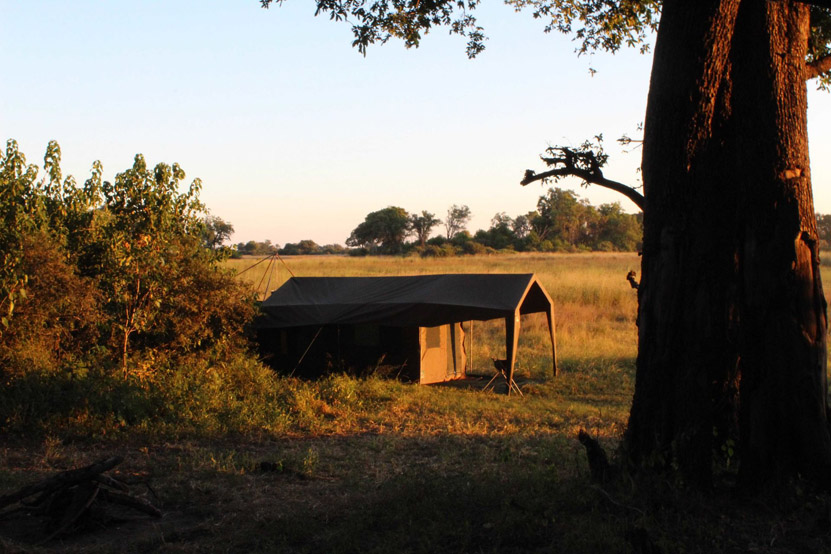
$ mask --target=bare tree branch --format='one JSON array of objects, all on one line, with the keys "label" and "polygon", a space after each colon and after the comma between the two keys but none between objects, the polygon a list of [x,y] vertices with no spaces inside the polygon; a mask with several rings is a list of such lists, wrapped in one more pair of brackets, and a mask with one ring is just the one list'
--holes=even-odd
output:
[{"label": "bare tree branch", "polygon": [[604,177],[601,168],[607,157],[601,150],[597,153],[589,148],[589,143],[585,143],[578,151],[567,147],[552,147],[546,150],[552,157],[541,156],[541,159],[549,166],[553,166],[555,168],[538,174],[531,170],[526,170],[524,177],[519,184],[523,186],[536,181],[557,180],[561,178],[571,176],[581,178],[584,182],[598,185],[623,194],[642,210],[644,209],[644,196],[633,188],[616,181],[611,180]]},{"label": "bare tree branch", "polygon": [[831,71],[831,55],[827,55],[823,57],[806,64],[806,80],[809,80],[818,77],[824,73]]}]

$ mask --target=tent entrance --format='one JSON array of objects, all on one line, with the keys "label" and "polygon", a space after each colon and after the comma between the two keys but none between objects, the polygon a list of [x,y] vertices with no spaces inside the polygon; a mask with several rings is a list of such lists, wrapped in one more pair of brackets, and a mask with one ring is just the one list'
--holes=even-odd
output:
[{"label": "tent entrance", "polygon": [[461,322],[433,327],[419,327],[420,365],[420,371],[419,382],[423,384],[442,382],[464,377],[466,372],[467,357],[464,344],[465,336]]}]

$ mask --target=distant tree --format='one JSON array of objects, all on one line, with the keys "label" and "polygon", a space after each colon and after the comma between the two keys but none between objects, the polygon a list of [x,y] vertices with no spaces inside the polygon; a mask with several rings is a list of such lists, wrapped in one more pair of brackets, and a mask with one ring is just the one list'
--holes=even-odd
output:
[{"label": "distant tree", "polygon": [[503,211],[494,215],[491,221],[491,226],[487,231],[479,230],[474,236],[474,240],[485,246],[499,250],[509,248],[513,248],[517,237],[513,230],[514,224],[514,220]]},{"label": "distant tree", "polygon": [[325,254],[334,255],[341,255],[346,253],[346,250],[343,245],[337,244],[328,244],[321,247],[321,253]]},{"label": "distant tree", "polygon": [[823,249],[831,249],[831,215],[827,214],[816,214],[818,230],[818,234],[820,241],[820,247]]},{"label": "distant tree", "polygon": [[230,223],[225,221],[220,217],[208,214],[203,221],[204,226],[202,234],[202,239],[204,246],[214,249],[221,247],[230,238],[234,231],[234,226]]},{"label": "distant tree", "polygon": [[433,228],[442,222],[441,220],[435,217],[435,215],[427,211],[422,211],[421,215],[415,214],[410,214],[410,225],[412,230],[415,234],[419,245],[423,248]]},{"label": "distant tree", "polygon": [[465,230],[468,223],[471,217],[471,213],[470,208],[466,205],[459,206],[454,204],[448,209],[447,216],[444,223],[446,231],[446,235],[448,239],[451,239],[458,233]]},{"label": "distant tree", "polygon": [[264,242],[260,242],[252,240],[245,243],[238,243],[235,245],[238,252],[243,255],[255,255],[262,256],[273,255],[279,251],[279,245],[273,244],[267,238]]},{"label": "distant tree", "polygon": [[302,240],[298,243],[287,243],[283,248],[279,250],[279,254],[284,255],[313,255],[321,253],[321,248],[315,241],[306,239],[307,240]]},{"label": "distant tree", "polygon": [[584,238],[591,233],[588,224],[591,218],[593,209],[590,205],[581,201],[574,192],[557,188],[550,188],[545,196],[540,197],[537,207],[539,217],[534,219],[532,226],[542,240],[549,240],[575,246],[584,242]]},{"label": "distant tree", "polygon": [[522,239],[528,236],[531,230],[531,219],[535,212],[530,213],[532,214],[520,215],[514,218],[512,228],[517,238]]},{"label": "distant tree", "polygon": [[410,217],[407,211],[399,207],[391,206],[384,209],[368,214],[363,222],[354,229],[346,241],[347,246],[366,248],[370,250],[375,250],[382,254],[396,254],[401,252],[406,237],[411,229]]},{"label": "distant tree", "polygon": [[599,246],[607,243],[613,250],[622,251],[633,251],[639,248],[643,234],[642,222],[639,216],[623,212],[619,202],[608,204],[602,204],[597,210],[598,215],[597,234],[595,238],[595,249],[604,249]]}]

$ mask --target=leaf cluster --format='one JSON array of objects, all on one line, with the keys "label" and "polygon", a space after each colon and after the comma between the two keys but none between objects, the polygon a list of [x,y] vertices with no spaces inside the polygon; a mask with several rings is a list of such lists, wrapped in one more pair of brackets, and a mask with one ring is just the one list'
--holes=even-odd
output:
[{"label": "leaf cluster", "polygon": [[[482,29],[471,12],[479,5],[479,0],[316,0],[316,15],[327,14],[331,20],[351,23],[354,37],[353,46],[358,48],[359,52],[365,55],[369,45],[377,43],[385,43],[392,38],[402,39],[406,47],[418,47],[422,37],[435,27],[448,27],[450,32],[468,38],[467,53],[470,58],[474,57],[483,50],[485,37]],[[262,7],[268,8],[275,0],[261,0]],[[281,4],[283,0],[277,0],[277,5]]]},{"label": "leaf cluster", "polygon": [[600,50],[613,53],[618,51],[622,46],[639,47],[642,54],[649,51],[649,35],[657,30],[660,13],[660,0],[506,0],[507,4],[512,5],[517,11],[531,10],[534,18],[546,21],[545,32],[557,31],[564,34],[571,35],[578,44],[576,51],[580,54],[590,53]]},{"label": "leaf cluster", "polygon": [[[809,36],[808,51],[806,62],[810,64],[820,62],[831,56],[831,9],[814,6],[812,6],[810,12],[810,19],[811,31]],[[827,91],[831,90],[831,71],[825,71],[818,76],[817,87],[821,90]]]},{"label": "leaf cluster", "polygon": [[[331,20],[351,22],[354,37],[353,46],[365,55],[369,45],[386,42],[393,38],[401,39],[407,47],[418,47],[423,36],[435,27],[447,27],[450,33],[468,38],[466,53],[471,59],[484,50],[486,37],[473,12],[481,4],[479,0],[316,0],[316,15],[327,14]],[[573,36],[578,43],[577,52],[582,54],[599,50],[615,52],[623,46],[638,47],[643,53],[649,50],[648,36],[657,28],[660,10],[660,0],[504,0],[518,11],[531,10],[534,18],[547,20],[545,32],[556,31]],[[263,7],[267,8],[274,3],[281,4],[283,0],[260,0]]]}]

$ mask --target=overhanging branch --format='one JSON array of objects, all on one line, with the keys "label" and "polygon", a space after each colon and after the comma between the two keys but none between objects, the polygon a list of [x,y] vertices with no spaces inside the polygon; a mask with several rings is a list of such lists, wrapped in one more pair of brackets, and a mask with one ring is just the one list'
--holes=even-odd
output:
[{"label": "overhanging branch", "polygon": [[523,187],[535,181],[557,180],[564,177],[578,177],[586,183],[595,184],[623,194],[642,210],[644,209],[645,198],[642,194],[633,188],[622,183],[605,178],[600,168],[605,162],[607,156],[601,151],[598,155],[586,145],[577,150],[566,147],[551,147],[546,151],[550,154],[557,154],[551,157],[540,157],[546,164],[555,168],[541,173],[536,173],[532,170],[528,169],[520,183]]},{"label": "overhanging branch", "polygon": [[831,55],[828,55],[806,64],[806,81],[817,77],[827,72],[831,71]]}]

